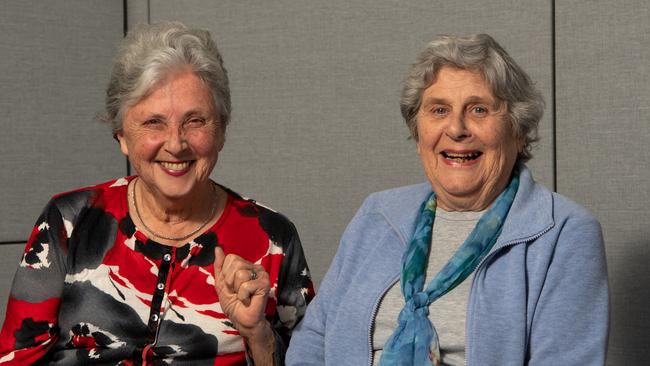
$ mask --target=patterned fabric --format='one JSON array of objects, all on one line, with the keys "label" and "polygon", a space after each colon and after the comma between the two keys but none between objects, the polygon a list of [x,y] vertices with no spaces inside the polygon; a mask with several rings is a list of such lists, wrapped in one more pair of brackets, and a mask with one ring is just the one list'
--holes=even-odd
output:
[{"label": "patterned fabric", "polygon": [[468,277],[492,247],[501,233],[501,229],[515,196],[519,183],[518,172],[515,171],[509,184],[482,217],[463,244],[436,276],[432,279],[425,291],[422,292],[431,242],[431,235],[436,209],[436,197],[433,191],[422,204],[413,237],[402,259],[401,287],[406,302],[398,318],[398,326],[385,345],[380,362],[381,366],[402,365],[406,366],[417,365],[440,365],[441,359],[437,332],[427,317],[430,304],[454,288]]},{"label": "patterned fabric", "polygon": [[270,276],[271,290],[266,313],[280,343],[287,344],[293,327],[301,319],[314,291],[300,242],[293,224],[281,215],[229,191],[227,206],[216,224],[192,241],[178,248],[162,245],[146,237],[134,224],[128,212],[127,187],[133,176],[55,196],[45,209],[32,232],[15,277],[0,338],[0,364],[16,365],[39,364],[67,365],[94,364],[127,365],[241,365],[247,363],[244,340],[221,310],[214,285],[214,247],[219,244],[226,254],[233,253],[265,267]]}]

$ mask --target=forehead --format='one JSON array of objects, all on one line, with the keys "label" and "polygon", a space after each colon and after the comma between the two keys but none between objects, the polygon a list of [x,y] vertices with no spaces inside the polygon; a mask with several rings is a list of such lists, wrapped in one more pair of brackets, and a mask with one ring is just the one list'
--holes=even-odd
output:
[{"label": "forehead", "polygon": [[154,85],[145,96],[131,107],[128,112],[152,113],[151,112],[167,114],[168,113],[182,113],[188,110],[202,111],[208,113],[213,113],[215,110],[214,102],[211,91],[204,81],[190,70],[184,69],[171,72],[163,79]]},{"label": "forehead", "polygon": [[468,70],[445,66],[439,70],[433,83],[425,89],[422,100],[425,102],[431,99],[451,99],[475,97],[483,99],[494,100],[494,96],[489,85],[481,73],[472,70]]}]

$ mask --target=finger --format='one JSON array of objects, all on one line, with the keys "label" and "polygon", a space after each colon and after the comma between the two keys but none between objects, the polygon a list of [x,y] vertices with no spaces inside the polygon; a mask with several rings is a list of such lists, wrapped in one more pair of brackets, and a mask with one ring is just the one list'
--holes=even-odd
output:
[{"label": "finger", "polygon": [[269,281],[268,274],[262,274],[258,279],[249,281],[242,283],[237,292],[237,297],[245,306],[249,306],[251,304],[251,300],[258,297],[263,299],[267,297],[270,290],[270,285]]},{"label": "finger", "polygon": [[[236,273],[234,277],[233,290],[234,292],[238,292],[238,291],[242,284],[251,281],[252,279],[253,268],[252,267],[250,268],[243,268],[236,271]],[[256,275],[257,277],[257,272]]]},{"label": "finger", "polygon": [[[236,293],[236,290],[243,281],[250,279],[250,272],[253,267],[252,263],[234,254],[228,254],[225,259],[222,271],[226,284]],[[247,274],[241,274],[240,271],[247,271]]]},{"label": "finger", "polygon": [[269,276],[264,267],[258,264],[252,264],[249,262],[245,262],[250,265],[238,271],[235,277],[233,289],[233,292],[238,292],[239,287],[245,282],[250,281],[254,281],[262,277],[262,274],[265,274],[267,278]]},{"label": "finger", "polygon": [[215,249],[215,259],[214,263],[215,271],[215,275],[218,275],[222,270],[225,258],[225,254],[220,246],[216,246]]}]

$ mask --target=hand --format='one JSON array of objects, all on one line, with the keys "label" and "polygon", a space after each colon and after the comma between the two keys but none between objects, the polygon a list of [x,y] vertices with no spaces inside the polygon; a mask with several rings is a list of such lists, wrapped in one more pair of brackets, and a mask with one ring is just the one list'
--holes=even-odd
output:
[{"label": "hand", "polygon": [[263,266],[252,263],[234,254],[225,255],[221,247],[217,246],[215,250],[215,286],[221,307],[240,334],[249,340],[254,339],[267,338],[271,331],[270,326],[265,317],[265,311],[270,288],[269,276]]}]

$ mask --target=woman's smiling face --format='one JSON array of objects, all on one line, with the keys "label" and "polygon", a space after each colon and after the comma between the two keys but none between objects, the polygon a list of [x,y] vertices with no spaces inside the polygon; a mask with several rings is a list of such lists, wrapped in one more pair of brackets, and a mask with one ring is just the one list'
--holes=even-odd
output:
[{"label": "woman's smiling face", "polygon": [[506,108],[493,94],[489,86],[480,73],[451,67],[444,67],[439,70],[435,82],[423,92],[421,106],[417,116],[417,128],[418,134],[417,149],[425,172],[437,196],[438,205],[444,209],[454,211],[478,211],[487,208],[506,186],[520,150],[522,143],[516,139],[512,126],[506,119]]},{"label": "woman's smiling face", "polygon": [[117,134],[122,152],[128,156],[130,162],[150,192],[170,200],[188,197],[199,192],[202,185],[209,182],[209,177],[224,143],[224,131],[218,120],[218,116],[210,90],[188,67],[172,72],[143,99],[128,109],[124,115],[121,132]]}]

